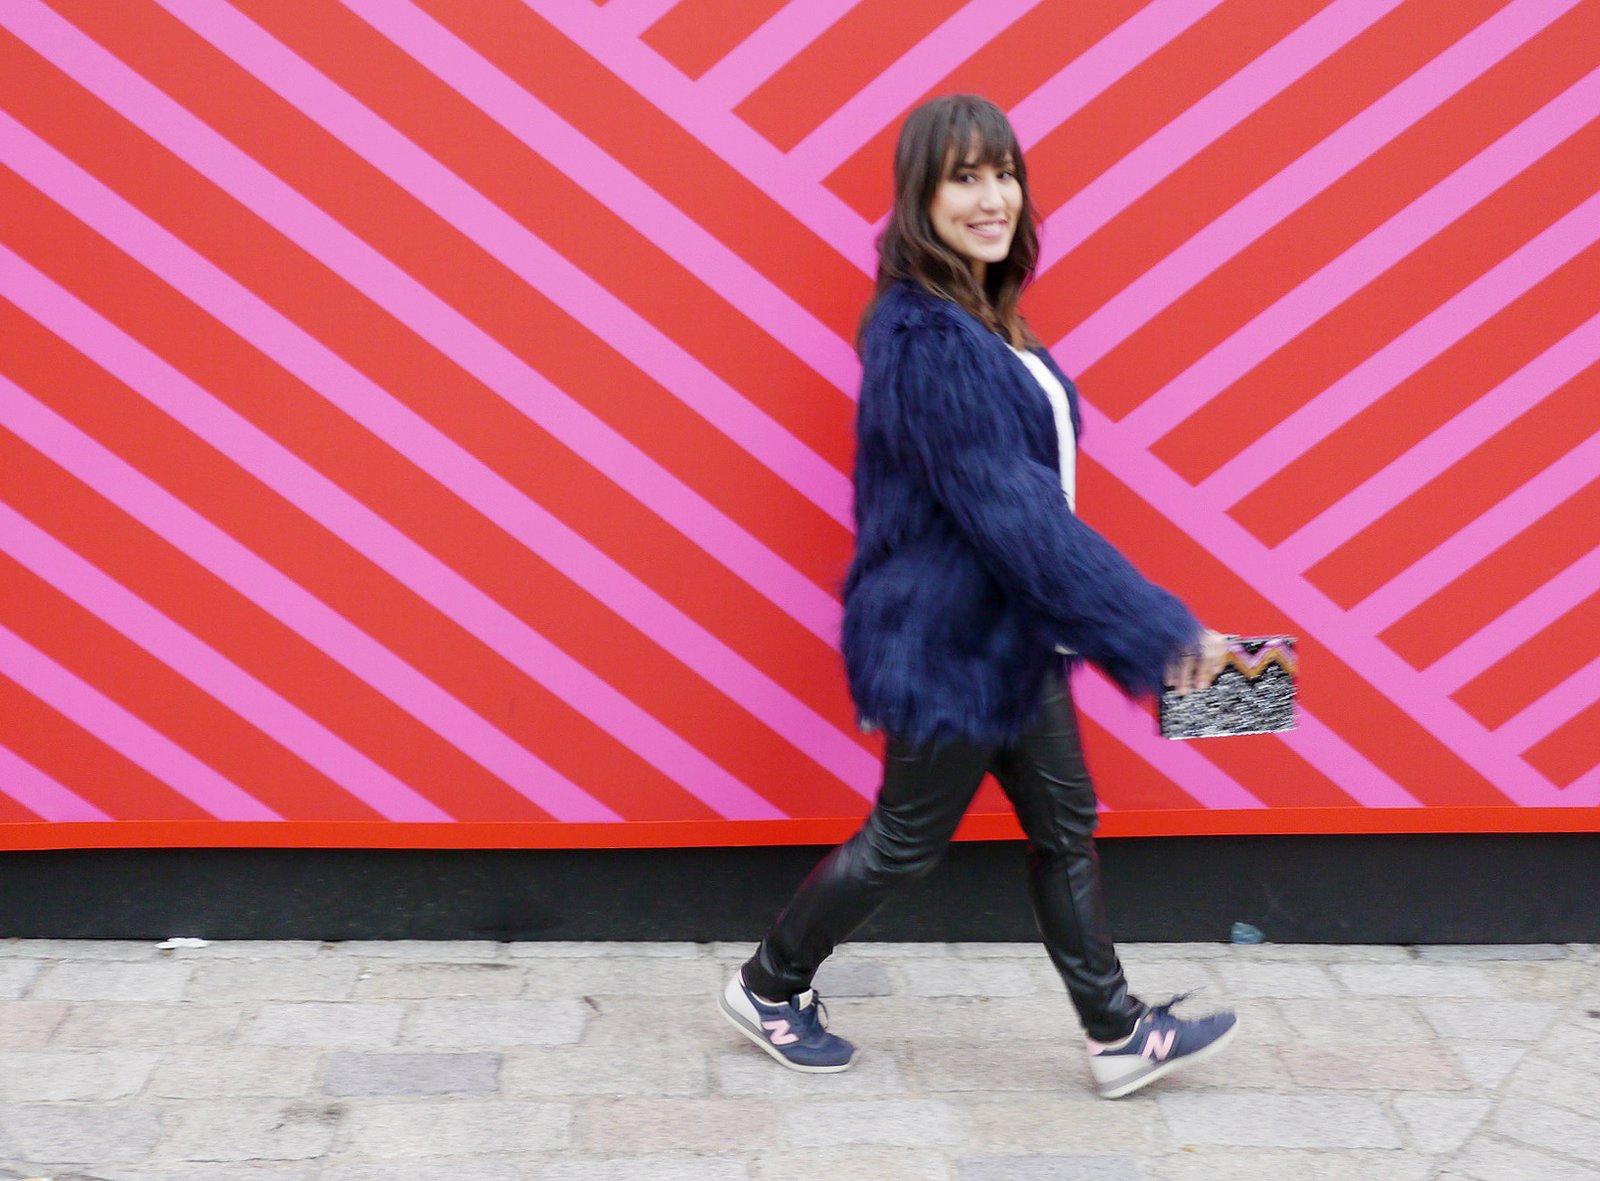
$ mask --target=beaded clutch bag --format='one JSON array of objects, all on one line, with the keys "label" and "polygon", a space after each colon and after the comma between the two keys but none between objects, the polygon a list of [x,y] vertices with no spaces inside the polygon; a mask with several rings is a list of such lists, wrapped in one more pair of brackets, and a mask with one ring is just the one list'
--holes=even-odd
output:
[{"label": "beaded clutch bag", "polygon": [[1179,739],[1286,731],[1294,728],[1297,669],[1296,636],[1228,636],[1228,657],[1223,669],[1209,686],[1180,696],[1174,689],[1164,688],[1159,701],[1159,731],[1162,737]]}]

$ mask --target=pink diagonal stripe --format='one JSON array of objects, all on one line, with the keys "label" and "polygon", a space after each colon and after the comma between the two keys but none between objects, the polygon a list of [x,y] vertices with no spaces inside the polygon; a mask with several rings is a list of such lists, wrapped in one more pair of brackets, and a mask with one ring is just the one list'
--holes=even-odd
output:
[{"label": "pink diagonal stripe", "polygon": [[823,242],[832,246],[866,274],[875,274],[876,256],[871,225],[836,195],[794,165],[739,118],[719,107],[708,105],[698,87],[643,42],[611,35],[600,10],[559,0],[523,0],[534,11],[760,189]]},{"label": "pink diagonal stripe", "polygon": [[[1586,76],[1285,294],[1179,374],[1123,420],[1134,436],[1148,446],[1189,417],[1277,350],[1584,126],[1600,109],[1600,73],[1599,69]],[[1227,485],[1237,498],[1255,484],[1239,486],[1230,481]],[[1322,433],[1299,438],[1299,451]]]},{"label": "pink diagonal stripe", "polygon": [[[1596,657],[1526,706],[1494,731],[1496,739],[1503,741],[1513,750],[1524,752],[1600,698],[1600,657]],[[1596,736],[1596,749],[1600,751],[1600,736]]]},{"label": "pink diagonal stripe", "polygon": [[860,0],[790,0],[721,60],[702,75],[694,87],[707,107],[726,112],[730,111],[855,6]]},{"label": "pink diagonal stripe", "polygon": [[1217,7],[1223,0],[1154,0],[1063,68],[1008,112],[1021,146],[1027,149]]},{"label": "pink diagonal stripe", "polygon": [[[628,440],[411,277],[97,45],[33,0],[22,0],[4,16],[19,37],[341,277],[591,464],[827,643],[837,639],[839,606],[829,595]],[[52,195],[70,209],[76,190],[94,182],[84,174],[67,196]],[[227,278],[194,255],[214,276],[211,286]],[[114,224],[101,232],[121,243]],[[301,332],[305,345],[328,352]],[[94,196],[113,197],[100,186]]]},{"label": "pink diagonal stripe", "polygon": [[1249,809],[1265,807],[1262,801],[1196,750],[1187,745],[1160,738],[1154,731],[1150,715],[1129,701],[1096,670],[1082,666],[1073,681],[1073,697],[1078,707],[1146,762],[1206,808]]},{"label": "pink diagonal stripe", "polygon": [[1199,485],[1202,494],[1218,503],[1234,504],[1295,459],[1553,273],[1600,238],[1600,197],[1599,193],[1579,205],[1367,358],[1242,450]]},{"label": "pink diagonal stripe", "polygon": [[8,506],[0,502],[0,549],[169,667],[390,821],[449,822],[454,818],[311,717]]},{"label": "pink diagonal stripe", "polygon": [[[312,595],[151,480],[6,379],[0,379],[0,424],[199,564],[466,755],[560,820],[613,821],[621,818]],[[218,407],[210,414],[211,442],[224,435],[222,451],[238,462],[241,452],[252,451],[247,468],[297,467],[306,483],[287,498],[316,517],[311,508],[345,507],[350,517],[376,516],[351,506],[343,492],[329,492],[326,481],[304,465],[280,455],[280,447]],[[123,357],[105,368],[158,405],[197,393],[175,370],[169,386],[152,395],[150,376],[128,370],[160,371],[160,361],[130,355],[139,347],[128,342]],[[59,321],[36,317],[101,365],[99,341],[79,342],[73,328],[61,333]],[[386,556],[380,540],[365,553],[381,567]],[[427,599],[429,578],[412,574],[417,593]],[[3,294],[31,313],[26,297],[7,289]],[[6,268],[0,265],[0,285],[8,287]],[[532,643],[519,650],[543,655]],[[407,543],[396,541],[389,548],[402,550]]]},{"label": "pink diagonal stripe", "polygon": [[788,153],[788,158],[806,173],[821,181],[935,84],[1041,1],[1037,0],[970,0],[825,119]]},{"label": "pink diagonal stripe", "polygon": [[611,22],[616,36],[638,37],[659,20],[677,4],[678,0],[605,0],[604,14]]},{"label": "pink diagonal stripe", "polygon": [[113,818],[4,746],[0,744],[0,790],[47,822],[94,822],[109,821]]},{"label": "pink diagonal stripe", "polygon": [[[1080,372],[1093,365],[1211,273],[1498,62],[1581,0],[1515,0],[1207,225],[1096,310],[1058,342],[1059,354]],[[1056,231],[1046,238],[1048,258],[1059,258],[1068,249],[1055,250]],[[1072,224],[1061,229],[1073,234]]]},{"label": "pink diagonal stripe", "polygon": [[1576,807],[1592,807],[1600,805],[1600,765],[1597,765],[1562,790],[1561,795],[1562,803]]},{"label": "pink diagonal stripe", "polygon": [[1299,572],[1307,569],[1441,473],[1600,360],[1600,317],[1598,313],[1523,367],[1300,528],[1273,550],[1285,563]]},{"label": "pink diagonal stripe", "polygon": [[[1470,762],[1512,802],[1522,805],[1548,805],[1561,801],[1550,782],[1515,755],[1492,742],[1486,729],[1455,703],[1433,697],[1421,676],[1301,575],[1287,569],[1261,543],[1232,520],[1194,496],[1194,489],[1146,450],[1125,428],[1086,404],[1084,448],[1114,476],[1165,514],[1181,531],[1204,540],[1208,551],[1283,611],[1304,634],[1313,635],[1338,659],[1363,672],[1375,692],[1388,699],[1438,740]],[[1352,795],[1364,789],[1351,772],[1334,767],[1334,781]]]},{"label": "pink diagonal stripe", "polygon": [[1555,462],[1356,605],[1350,612],[1352,621],[1376,635],[1539,520],[1596,479],[1600,471],[1600,435],[1594,435]]},{"label": "pink diagonal stripe", "polygon": [[[1256,58],[1079,191],[1047,219],[1042,237],[1041,274],[1167,177],[1398,6],[1404,0],[1337,0]],[[1080,367],[1087,363],[1075,354],[1069,354]]]},{"label": "pink diagonal stripe", "polygon": [[413,5],[363,0],[344,0],[345,5],[528,147],[566,173],[754,323],[844,393],[853,398],[860,369],[853,348],[773,282],[620,164],[470,47]]},{"label": "pink diagonal stripe", "polygon": [[402,189],[601,337],[606,343],[840,524],[852,524],[850,479],[696,359],[687,350],[407,138],[233,8],[195,0],[157,0],[167,10]]},{"label": "pink diagonal stripe", "polygon": [[1303,706],[1297,705],[1296,715],[1297,729],[1280,734],[1282,741],[1364,807],[1416,807],[1422,805],[1411,793]]},{"label": "pink diagonal stripe", "polygon": [[[19,173],[379,437],[695,671],[856,790],[868,793],[877,780],[876,763],[864,748],[584,538],[309,335],[1,112],[0,149]],[[755,808],[758,797],[731,778],[724,784],[733,807]],[[508,645],[490,645],[505,654],[522,650],[520,638]],[[565,658],[576,678],[590,675],[578,663]],[[470,630],[475,612],[453,616]],[[599,710],[597,717],[618,717],[613,711]],[[829,598],[835,621],[839,605]],[[837,623],[827,638],[835,643]]]},{"label": "pink diagonal stripe", "polygon": [[1464,641],[1425,670],[1424,677],[1431,691],[1442,697],[1450,695],[1518,648],[1541,629],[1600,592],[1600,548],[1577,561]]},{"label": "pink diagonal stripe", "polygon": [[32,695],[220,821],[281,821],[281,816],[17,635],[0,624],[0,669]]}]

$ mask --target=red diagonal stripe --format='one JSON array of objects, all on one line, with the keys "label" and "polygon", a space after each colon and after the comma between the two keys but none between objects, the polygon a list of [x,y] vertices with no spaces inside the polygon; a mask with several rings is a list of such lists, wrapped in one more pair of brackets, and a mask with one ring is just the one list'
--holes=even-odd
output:
[{"label": "red diagonal stripe", "polygon": [[783,6],[785,0],[680,0],[644,32],[641,38],[692,78],[698,78]]},{"label": "red diagonal stripe", "polygon": [[1595,480],[1508,543],[1484,557],[1469,570],[1382,632],[1381,639],[1419,670],[1426,667],[1594,547],[1594,522],[1600,519],[1600,480]]},{"label": "red diagonal stripe", "polygon": [[[1274,545],[1390,463],[1583,322],[1600,282],[1600,245],[1591,247],[1324,439],[1229,510],[1231,515],[1267,545]],[[1420,548],[1401,542],[1405,532],[1384,527],[1382,517],[1309,569],[1308,577],[1343,606],[1354,603],[1442,537],[1436,534]]]},{"label": "red diagonal stripe", "polygon": [[962,6],[964,0],[922,0],[912,7],[895,0],[863,0],[749,95],[734,111],[778,148],[787,152],[864,86]]},{"label": "red diagonal stripe", "polygon": [[203,809],[24,690],[0,670],[0,743],[117,820],[201,821],[208,818]]},{"label": "red diagonal stripe", "polygon": [[1525,752],[1526,759],[1558,785],[1565,787],[1600,763],[1600,700],[1580,711],[1565,723]]},{"label": "red diagonal stripe", "polygon": [[[1047,340],[1056,340],[1094,311],[1109,293],[1120,291],[1251,192],[1409,76],[1500,6],[1498,0],[1468,0],[1444,10],[1418,4],[1403,5],[1338,51],[1177,170],[1064,257],[1033,286],[1028,298],[1035,324]],[[1100,128],[1086,125],[1081,136],[1092,139]],[[1093,176],[1086,175],[1074,185],[1079,188]]]},{"label": "red diagonal stripe", "polygon": [[[1076,0],[1046,0],[1010,25],[922,95],[917,102],[934,95],[959,92],[980,93],[1008,110],[1139,9],[1141,0],[1112,0],[1087,6]],[[875,220],[887,212],[893,195],[888,181],[901,121],[897,119],[879,132],[826,178],[825,184],[864,216]]]},{"label": "red diagonal stripe", "polygon": [[420,0],[419,6],[665,195],[846,339],[853,339],[857,317],[870,291],[870,281],[830,245],[778,206],[767,194],[517,0]]},{"label": "red diagonal stripe", "polygon": [[[342,283],[179,164],[47,68],[5,75],[26,83],[27,96],[17,95],[18,110],[36,100],[44,109],[35,113],[64,148],[93,163],[113,183],[239,278],[542,504],[581,523],[590,539],[809,701],[837,716],[849,716],[840,703],[837,657],[811,634],[596,472]],[[604,392],[615,395],[619,409],[639,395],[625,373],[608,375],[603,364],[583,370],[579,356],[569,377],[582,388],[600,377],[613,377]],[[149,323],[159,348],[187,366],[188,337],[160,322]],[[228,377],[197,377],[197,381],[225,395],[232,393]],[[821,570],[829,583],[843,572],[842,551]],[[17,245],[25,253],[53,239],[24,234]],[[259,405],[242,398],[240,412],[258,417],[277,401]],[[300,430],[287,418],[271,431],[292,440]],[[265,363],[253,354],[240,365],[261,371]],[[59,268],[67,261],[52,255],[39,265]],[[277,367],[265,365],[269,384],[279,382]],[[146,305],[135,299],[128,311],[138,318]],[[312,398],[313,414],[327,414],[319,398]],[[786,522],[789,533],[804,535],[798,522]],[[116,152],[102,153],[101,144],[116,144]]]},{"label": "red diagonal stripe", "polygon": [[1550,622],[1451,695],[1454,699],[1487,727],[1496,728],[1532,702],[1600,655],[1600,596],[1592,596]]},{"label": "red diagonal stripe", "polygon": [[[1600,125],[1597,121],[1542,158],[1318,320],[1158,441],[1151,450],[1191,482],[1197,483],[1419,319],[1549,226],[1593,192],[1580,164],[1600,150]],[[1237,306],[1202,308],[1186,299],[1184,310],[1160,318],[1174,334],[1176,352],[1195,355],[1281,293],[1266,281],[1253,283],[1236,273],[1228,289]],[[1275,274],[1301,275],[1311,264],[1287,238],[1280,238],[1275,256],[1249,258],[1250,262]],[[1310,240],[1321,223],[1290,219]],[[1220,289],[1206,283],[1195,291],[1215,300]],[[1095,366],[1096,381],[1105,381],[1113,370]]]}]

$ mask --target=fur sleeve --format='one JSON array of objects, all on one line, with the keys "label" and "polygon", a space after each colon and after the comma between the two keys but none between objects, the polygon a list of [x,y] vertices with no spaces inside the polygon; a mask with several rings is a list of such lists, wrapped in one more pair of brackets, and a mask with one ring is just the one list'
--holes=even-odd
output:
[{"label": "fur sleeve", "polygon": [[1195,642],[1202,628],[1180,599],[1146,580],[1108,540],[1081,520],[1065,504],[1058,471],[1030,458],[1019,424],[997,410],[982,352],[962,326],[933,316],[919,324],[902,325],[869,362],[887,395],[896,448],[980,554],[995,577],[1042,621],[1052,638],[1098,665],[1130,694],[1159,691],[1165,667],[1175,655]]}]

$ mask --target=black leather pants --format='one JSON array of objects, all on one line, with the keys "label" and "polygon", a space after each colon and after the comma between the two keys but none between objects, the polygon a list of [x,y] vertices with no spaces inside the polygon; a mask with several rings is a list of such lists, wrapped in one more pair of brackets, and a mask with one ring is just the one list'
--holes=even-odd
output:
[{"label": "black leather pants", "polygon": [[897,883],[925,875],[936,866],[986,772],[993,772],[1010,799],[1028,839],[1027,864],[1031,901],[1046,950],[1064,981],[1088,1035],[1106,1042],[1126,1036],[1145,1007],[1131,995],[1108,930],[1093,834],[1097,821],[1095,791],[1083,760],[1074,706],[1064,682],[1050,686],[1035,718],[1021,738],[1008,745],[956,742],[916,748],[889,738],[880,796],[862,828],[815,867],[744,968],[744,980],[759,995],[777,1000],[807,989],[820,963],[884,902]]}]

